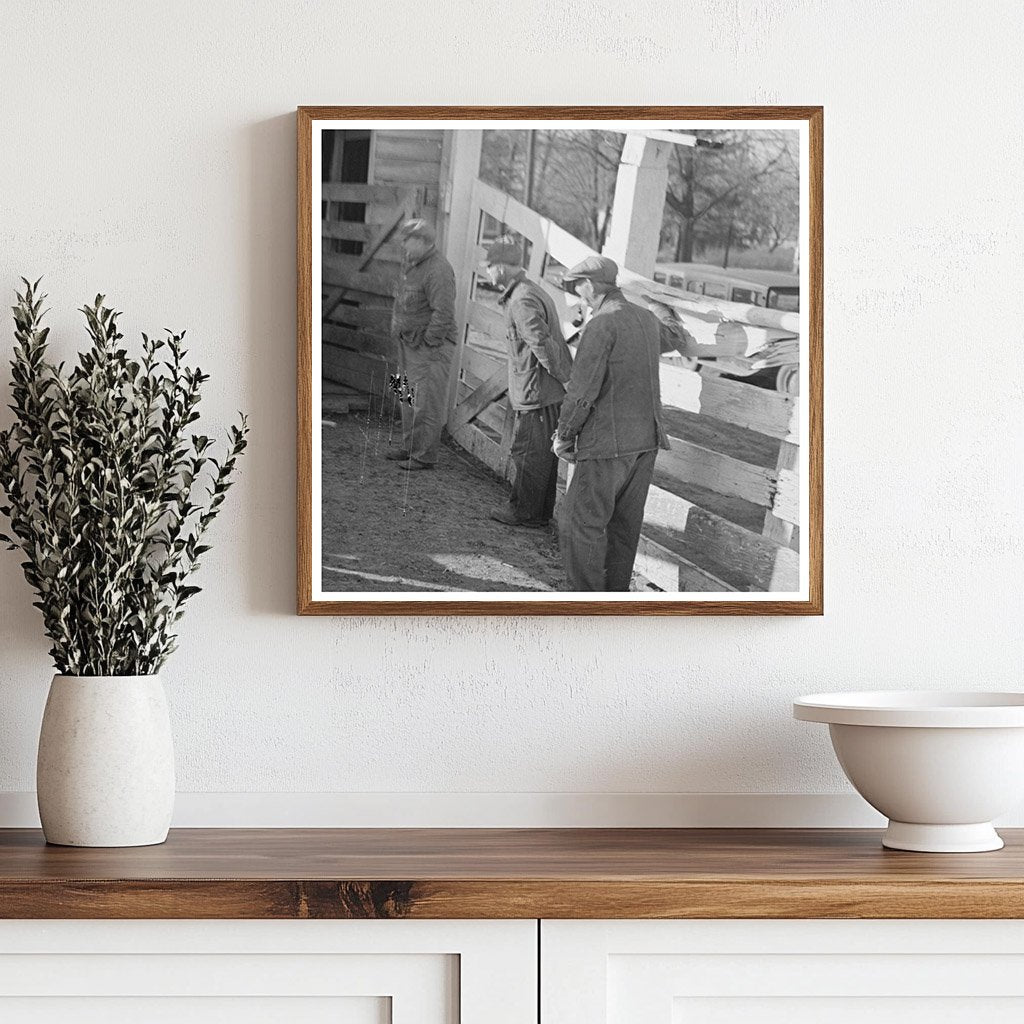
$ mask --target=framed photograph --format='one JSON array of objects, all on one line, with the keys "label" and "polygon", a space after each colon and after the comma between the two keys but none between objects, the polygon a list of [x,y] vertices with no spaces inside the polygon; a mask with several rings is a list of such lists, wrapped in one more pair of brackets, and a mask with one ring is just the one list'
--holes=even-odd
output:
[{"label": "framed photograph", "polygon": [[822,109],[818,107],[303,107],[298,109],[298,612],[304,615],[822,614]]}]

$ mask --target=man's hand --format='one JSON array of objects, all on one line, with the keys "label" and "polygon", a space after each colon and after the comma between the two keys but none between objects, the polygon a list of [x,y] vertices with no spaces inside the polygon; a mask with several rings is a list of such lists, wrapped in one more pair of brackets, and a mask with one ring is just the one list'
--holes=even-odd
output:
[{"label": "man's hand", "polygon": [[575,449],[575,440],[568,440],[560,438],[557,433],[552,435],[552,452],[561,460],[574,464],[577,460]]}]

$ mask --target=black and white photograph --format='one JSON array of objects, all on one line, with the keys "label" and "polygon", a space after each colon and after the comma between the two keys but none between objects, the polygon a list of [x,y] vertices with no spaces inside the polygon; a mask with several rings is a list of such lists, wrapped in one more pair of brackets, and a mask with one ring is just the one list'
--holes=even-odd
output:
[{"label": "black and white photograph", "polygon": [[308,188],[309,280],[308,361],[300,361],[300,391],[308,375],[308,438],[299,437],[300,462],[308,450],[308,516],[300,515],[300,550],[312,603],[328,602],[341,614],[351,602],[423,604],[516,602],[520,613],[613,601],[624,611],[796,611],[812,603],[812,523],[811,437],[815,305],[812,225],[810,117],[776,117],[613,120],[308,117],[299,128],[308,131]]}]

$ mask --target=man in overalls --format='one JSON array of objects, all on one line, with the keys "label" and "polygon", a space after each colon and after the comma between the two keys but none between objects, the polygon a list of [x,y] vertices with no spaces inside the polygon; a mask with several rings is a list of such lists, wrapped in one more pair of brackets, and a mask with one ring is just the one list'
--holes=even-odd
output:
[{"label": "man in overalls", "polygon": [[404,378],[401,390],[402,441],[400,449],[386,454],[387,459],[398,462],[400,468],[407,471],[433,470],[438,460],[441,433],[447,419],[450,372],[456,347],[455,282],[453,268],[436,248],[434,229],[424,219],[407,221],[400,229],[404,255],[392,311],[392,333],[397,342],[400,362],[399,375]]}]

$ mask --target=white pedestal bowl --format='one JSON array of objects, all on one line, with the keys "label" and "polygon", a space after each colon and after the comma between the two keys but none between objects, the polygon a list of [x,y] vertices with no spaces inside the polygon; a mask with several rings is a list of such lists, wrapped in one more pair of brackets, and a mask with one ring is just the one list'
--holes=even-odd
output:
[{"label": "white pedestal bowl", "polygon": [[944,853],[993,851],[1004,846],[991,821],[1024,800],[1024,693],[996,692],[877,691],[807,695],[794,702],[795,719],[828,724],[835,753],[848,779],[864,799],[890,820],[881,844],[892,849]]}]

